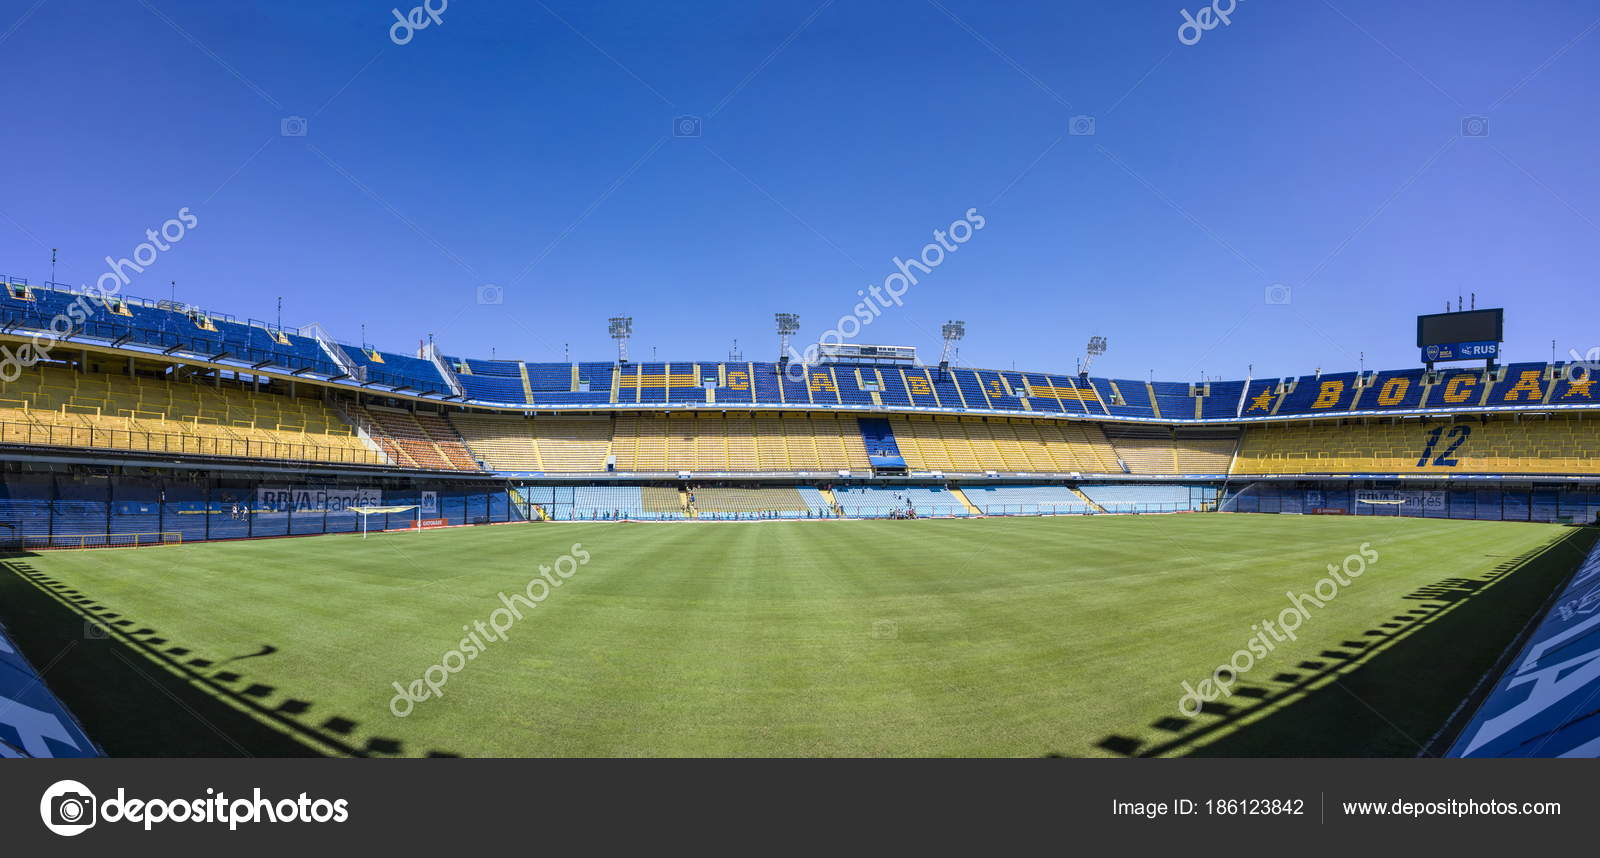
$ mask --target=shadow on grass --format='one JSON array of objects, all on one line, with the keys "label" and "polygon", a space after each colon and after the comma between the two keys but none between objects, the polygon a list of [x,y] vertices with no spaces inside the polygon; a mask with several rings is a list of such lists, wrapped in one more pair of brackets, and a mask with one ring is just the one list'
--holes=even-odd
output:
[{"label": "shadow on grass", "polygon": [[1198,717],[1162,717],[1137,734],[1106,735],[1096,746],[1122,756],[1318,757],[1439,755],[1493,684],[1481,681],[1496,665],[1600,536],[1600,528],[1573,528],[1549,543],[1473,578],[1445,577],[1402,598],[1392,616],[1358,636],[1262,681],[1238,683],[1229,702],[1207,702]]},{"label": "shadow on grass", "polygon": [[[0,604],[12,638],[44,676],[47,685],[79,719],[88,735],[111,756],[391,756],[406,753],[401,739],[363,734],[361,723],[252,679],[247,672],[252,659],[271,657],[279,648],[270,643],[253,652],[224,655],[201,653],[39,571],[29,563],[30,553],[6,552],[0,555]],[[429,756],[456,756],[436,750]]]}]

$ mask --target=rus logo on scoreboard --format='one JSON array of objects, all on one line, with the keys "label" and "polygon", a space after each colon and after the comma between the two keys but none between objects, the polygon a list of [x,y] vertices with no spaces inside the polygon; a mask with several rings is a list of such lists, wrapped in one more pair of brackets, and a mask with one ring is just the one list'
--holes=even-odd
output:
[{"label": "rus logo on scoreboard", "polygon": [[1422,352],[1423,359],[1430,362],[1495,358],[1499,356],[1499,343],[1490,341],[1436,344],[1425,346]]}]

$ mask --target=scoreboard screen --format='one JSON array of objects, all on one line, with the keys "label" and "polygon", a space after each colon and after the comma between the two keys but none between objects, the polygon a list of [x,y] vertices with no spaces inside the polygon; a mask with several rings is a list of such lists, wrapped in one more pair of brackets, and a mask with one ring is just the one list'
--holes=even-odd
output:
[{"label": "scoreboard screen", "polygon": [[1471,343],[1498,343],[1503,341],[1503,309],[1492,309],[1464,311],[1418,316],[1417,347],[1424,348],[1429,346]]}]

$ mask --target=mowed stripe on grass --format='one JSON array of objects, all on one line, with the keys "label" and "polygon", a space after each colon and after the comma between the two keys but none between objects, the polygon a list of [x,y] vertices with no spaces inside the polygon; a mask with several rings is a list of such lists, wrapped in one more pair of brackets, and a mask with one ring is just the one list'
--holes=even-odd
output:
[{"label": "mowed stripe on grass", "polygon": [[[1381,559],[1245,678],[1257,685],[1341,645],[1426,602],[1407,596],[1446,579],[1481,578],[1509,558],[1533,552],[1569,533],[1548,525],[1367,518],[1192,515],[951,521],[706,524],[540,524],[110,551],[44,553],[21,561],[158,636],[214,663],[274,647],[272,654],[193,670],[201,678],[226,670],[241,677],[216,688],[266,687],[257,704],[271,710],[287,698],[312,704],[294,718],[315,734],[331,714],[354,724],[336,739],[359,750],[374,738],[398,742],[398,753],[486,755],[1095,755],[1113,753],[1108,737],[1132,737],[1148,749],[1215,722],[1211,714],[1176,725],[1180,682],[1202,680],[1287,604],[1286,591],[1309,592],[1328,567],[1370,543]],[[1413,753],[1538,603],[1528,595],[1485,628],[1475,628],[1437,671],[1364,693],[1380,727],[1317,723],[1319,753]],[[512,629],[404,719],[391,716],[392,683],[418,679],[465,635],[461,626],[483,620],[577,542],[591,559]],[[101,706],[73,702],[96,691],[54,674],[52,682],[111,753],[186,753],[183,747],[148,749],[127,719],[91,723]],[[1243,752],[1293,753],[1292,704],[1265,718],[1281,750],[1242,745]],[[1205,732],[1183,754],[1232,732],[1234,743],[1260,725]]]}]

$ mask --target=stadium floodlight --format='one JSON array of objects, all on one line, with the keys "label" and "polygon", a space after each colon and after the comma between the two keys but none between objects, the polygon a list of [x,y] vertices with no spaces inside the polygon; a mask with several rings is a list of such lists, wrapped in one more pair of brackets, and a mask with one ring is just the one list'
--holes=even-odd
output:
[{"label": "stadium floodlight", "polygon": [[780,339],[780,348],[779,355],[781,361],[790,353],[790,337],[800,330],[800,316],[794,313],[779,312],[774,314],[776,326]]},{"label": "stadium floodlight", "polygon": [[1107,353],[1108,345],[1106,338],[1102,336],[1092,336],[1086,347],[1086,355],[1081,365],[1080,376],[1086,377],[1095,358]]},{"label": "stadium floodlight", "polygon": [[957,356],[958,350],[956,343],[964,337],[965,331],[965,325],[964,321],[951,320],[942,325],[941,331],[944,343],[940,362],[941,368],[948,367],[949,363]]},{"label": "stadium floodlight", "polygon": [[608,330],[610,337],[617,341],[619,359],[619,364],[626,364],[628,360],[627,344],[633,333],[633,321],[631,316],[616,316],[608,319]]}]

